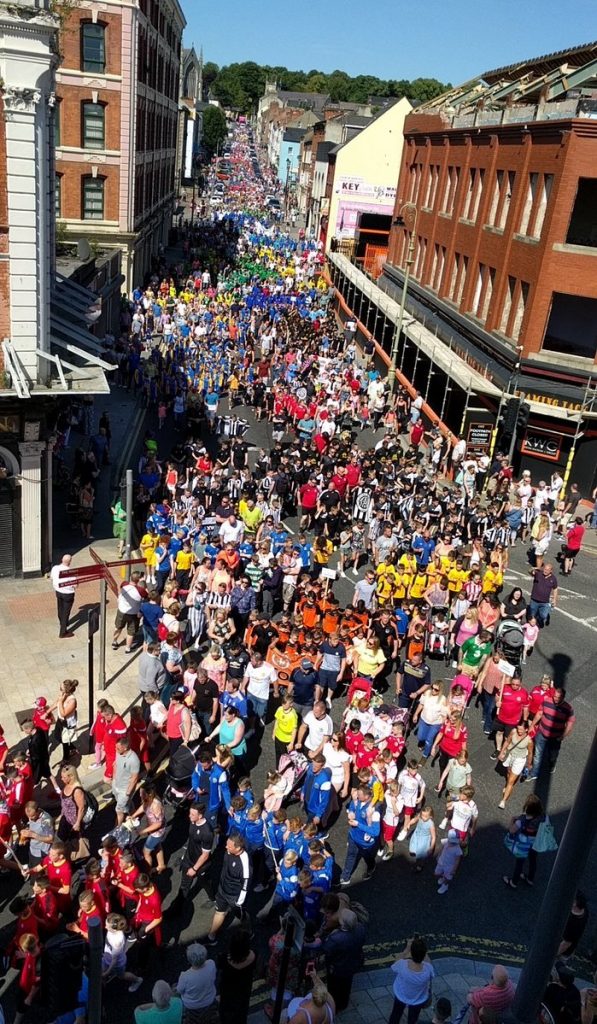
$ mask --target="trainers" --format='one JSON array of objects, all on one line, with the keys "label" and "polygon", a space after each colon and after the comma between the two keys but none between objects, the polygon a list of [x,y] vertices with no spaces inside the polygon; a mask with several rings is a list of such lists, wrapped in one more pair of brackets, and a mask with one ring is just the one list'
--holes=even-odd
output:
[{"label": "trainers", "polygon": [[490,756],[490,758],[492,761],[496,761],[498,758],[498,754],[497,752],[493,752]]},{"label": "trainers", "polygon": [[340,882],[340,886],[346,886],[350,885],[350,879],[342,879],[341,877]]},{"label": "trainers", "polygon": [[399,833],[397,837],[397,841],[401,842],[405,839],[407,834],[407,830],[403,829],[399,832]]},{"label": "trainers", "polygon": [[393,854],[390,850],[385,850],[382,855],[382,861],[388,861],[392,859],[393,855]]},{"label": "trainers", "polygon": [[503,799],[499,802],[498,807],[498,808],[503,809],[505,809],[505,802]]},{"label": "trainers", "polygon": [[438,888],[437,892],[441,895],[445,894],[448,890],[449,886],[445,883],[442,883]]},{"label": "trainers", "polygon": [[217,945],[217,937],[213,937],[208,934],[202,941],[203,945],[211,947]]},{"label": "trainers", "polygon": [[354,567],[352,571],[355,576],[358,576],[359,572],[359,570],[355,568]]},{"label": "trainers", "polygon": [[447,826],[448,822],[448,821],[447,817],[444,817],[440,823],[439,825],[439,829],[441,830],[445,830]]},{"label": "trainers", "polygon": [[137,991],[141,986],[143,982],[143,977],[138,977],[129,985],[128,990],[129,993],[133,993]]},{"label": "trainers", "polygon": [[529,775],[524,779],[521,781],[528,783],[537,780],[538,776],[534,775]]},{"label": "trainers", "polygon": [[367,870],[362,879],[364,881],[371,879],[373,876],[375,871],[375,867],[371,868],[372,869]]},{"label": "trainers", "polygon": [[386,851],[385,848],[381,847],[377,852],[377,856],[378,858],[383,859]]}]

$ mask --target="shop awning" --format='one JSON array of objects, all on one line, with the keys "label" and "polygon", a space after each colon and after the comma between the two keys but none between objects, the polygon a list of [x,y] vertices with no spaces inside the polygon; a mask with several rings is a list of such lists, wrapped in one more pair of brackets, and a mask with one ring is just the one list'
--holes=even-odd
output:
[{"label": "shop awning", "polygon": [[[418,320],[405,311],[402,330],[433,363],[441,369],[463,389],[497,398],[502,394],[502,389],[452,351]],[[339,254],[329,252],[328,259],[382,311],[391,323],[397,324],[400,313],[400,305],[377,286],[346,257]]]},{"label": "shop awning", "polygon": [[73,358],[75,367],[93,366],[105,371],[114,370],[115,366],[103,358],[103,343],[88,330],[86,317],[90,314],[92,307],[96,307],[100,301],[98,296],[69,279],[56,274],[56,290],[52,297],[50,316],[50,339],[52,347],[61,350],[58,354],[62,357],[65,351]]}]

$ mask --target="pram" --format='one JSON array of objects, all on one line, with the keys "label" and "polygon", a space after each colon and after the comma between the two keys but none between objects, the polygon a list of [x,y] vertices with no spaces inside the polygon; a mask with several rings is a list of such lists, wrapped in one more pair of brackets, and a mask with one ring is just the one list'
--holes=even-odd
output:
[{"label": "pram", "polygon": [[164,801],[173,807],[175,811],[180,810],[193,798],[192,777],[196,767],[196,758],[194,749],[186,746],[180,746],[170,758],[166,771],[167,784],[164,794]]},{"label": "pram", "polygon": [[504,619],[498,626],[496,631],[495,646],[495,650],[499,654],[506,660],[516,667],[521,666],[524,649],[524,632],[523,627],[516,619]]},{"label": "pram", "polygon": [[291,751],[290,753],[281,755],[278,767],[278,771],[284,780],[285,784],[285,791],[283,800],[286,801],[296,793],[301,787],[309,766],[309,761],[307,757],[299,751]]},{"label": "pram", "polygon": [[430,616],[426,628],[426,640],[425,645],[426,651],[430,656],[435,657],[443,658],[445,663],[449,665],[450,659],[450,625],[448,616],[445,609],[430,609]]}]

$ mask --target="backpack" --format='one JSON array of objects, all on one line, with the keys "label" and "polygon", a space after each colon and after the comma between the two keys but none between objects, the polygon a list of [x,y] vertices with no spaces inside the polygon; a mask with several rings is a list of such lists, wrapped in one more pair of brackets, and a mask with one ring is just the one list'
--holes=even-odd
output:
[{"label": "backpack", "polygon": [[83,818],[83,824],[87,826],[93,821],[99,809],[99,804],[95,794],[89,791],[84,791],[85,801],[85,812]]}]

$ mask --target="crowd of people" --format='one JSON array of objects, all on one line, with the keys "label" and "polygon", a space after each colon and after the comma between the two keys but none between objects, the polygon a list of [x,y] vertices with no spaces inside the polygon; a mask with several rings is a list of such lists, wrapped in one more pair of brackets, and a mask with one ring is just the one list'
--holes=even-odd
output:
[{"label": "crowd of people", "polygon": [[[353,974],[362,966],[369,914],[343,890],[406,851],[414,874],[434,873],[439,897],[461,886],[479,822],[469,733],[479,729],[488,737],[486,758],[497,762],[494,802],[503,810],[521,784],[553,770],[576,718],[562,686],[534,673],[532,651],[557,602],[559,582],[547,552],[557,533],[563,539],[562,573],[572,572],[584,531],[574,484],[562,502],[560,477],[534,483],[525,471],[517,481],[507,459],[468,456],[465,442],[423,427],[422,397],[399,389],[392,397],[370,354],[358,351],[351,323],[341,326],[333,313],[320,245],[270,227],[264,203],[271,182],[252,177],[249,130],[238,127],[230,149],[237,171],[236,208],[187,227],[182,264],[162,265],[131,298],[128,332],[115,348],[120,386],[142,391],[155,415],[138,466],[134,516],[145,566],[120,587],[111,647],[127,656],[140,648],[137,701],[126,716],[102,698],[93,723],[94,764],[102,769],[115,805],[111,830],[99,842],[93,831],[99,805],[72,763],[78,744],[77,680],[64,680],[55,701],[40,695],[32,719],[25,722],[26,753],[2,752],[0,827],[4,869],[21,872],[29,888],[12,903],[17,925],[7,953],[17,972],[17,1024],[42,992],[43,946],[59,934],[87,942],[96,918],[102,930],[104,983],[119,979],[133,992],[156,973],[164,923],[173,922],[200,888],[214,901],[211,926],[186,952],[188,965],[173,986],[160,979],[135,1014],[136,1023],[245,1021],[257,962],[252,944],[253,927],[274,925],[267,974],[274,1006],[287,918],[296,911],[306,924],[302,954],[294,952],[284,987],[291,1024],[331,1022],[348,1004]],[[503,880],[508,889],[534,884],[538,855],[555,847],[549,817],[530,785],[504,829],[511,866]],[[392,1024],[397,1024],[406,1005],[411,1024],[429,995],[426,944],[414,939],[398,964]],[[180,884],[172,902],[162,907],[162,876],[169,871],[169,808],[189,815]],[[67,638],[74,591],[59,578],[70,557],[52,570],[61,637]],[[506,583],[511,546],[530,540],[528,588]],[[119,554],[124,548],[126,511],[120,500],[111,507]],[[95,464],[109,458],[109,421],[106,417],[93,450]],[[255,448],[250,442],[252,417],[267,424],[270,447]],[[51,815],[37,797],[44,781],[59,804]],[[49,770],[52,743],[63,744],[60,771]],[[76,477],[93,490],[93,470],[83,461]],[[219,946],[217,968],[206,949]],[[80,522],[90,537],[91,517]]]}]

